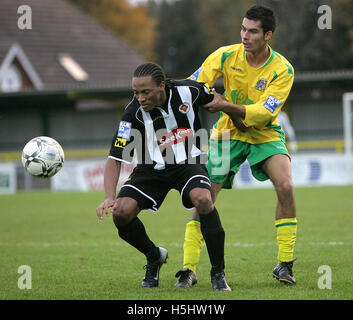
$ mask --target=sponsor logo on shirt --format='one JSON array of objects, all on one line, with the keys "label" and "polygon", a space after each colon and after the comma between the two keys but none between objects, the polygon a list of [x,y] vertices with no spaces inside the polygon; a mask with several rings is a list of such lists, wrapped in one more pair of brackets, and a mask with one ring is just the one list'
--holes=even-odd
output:
[{"label": "sponsor logo on shirt", "polygon": [[200,183],[203,183],[208,185],[211,186],[211,185],[208,181],[200,179]]},{"label": "sponsor logo on shirt", "polygon": [[193,130],[190,128],[178,128],[171,131],[167,134],[159,139],[158,140],[157,142],[160,147],[164,147],[173,145],[187,140],[188,138],[193,136]]},{"label": "sponsor logo on shirt", "polygon": [[127,141],[126,139],[118,138],[117,138],[115,142],[114,146],[120,148],[125,148]]},{"label": "sponsor logo on shirt", "polygon": [[161,115],[156,117],[152,120],[154,122],[158,120],[165,118],[163,117],[165,116]]},{"label": "sponsor logo on shirt", "polygon": [[119,125],[119,129],[118,132],[117,137],[120,137],[124,139],[129,139],[130,135],[131,127],[132,124],[130,122],[122,121],[121,121]]},{"label": "sponsor logo on shirt", "polygon": [[282,104],[282,101],[279,100],[271,96],[268,96],[267,101],[262,105],[272,113],[274,113],[277,108]]},{"label": "sponsor logo on shirt", "polygon": [[203,83],[203,86],[205,93],[210,95],[212,94],[213,96],[213,92],[207,83]]},{"label": "sponsor logo on shirt", "polygon": [[235,66],[230,66],[231,69],[236,71],[238,72],[242,72],[244,71],[240,68],[234,67]]}]

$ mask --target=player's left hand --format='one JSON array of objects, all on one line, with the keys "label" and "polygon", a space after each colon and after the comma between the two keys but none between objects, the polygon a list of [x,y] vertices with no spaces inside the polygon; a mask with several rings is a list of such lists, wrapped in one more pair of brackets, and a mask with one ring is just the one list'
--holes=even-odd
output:
[{"label": "player's left hand", "polygon": [[223,95],[222,95],[216,92],[217,91],[213,88],[212,87],[212,91],[214,95],[214,96],[213,100],[207,104],[203,106],[206,109],[211,112],[221,111],[223,107],[223,103],[228,101],[226,99]]},{"label": "player's left hand", "polygon": [[114,205],[116,201],[116,199],[104,199],[106,200],[102,203],[100,205],[96,210],[96,212],[98,219],[102,220],[104,216],[104,212],[108,217],[109,215],[109,211]]}]

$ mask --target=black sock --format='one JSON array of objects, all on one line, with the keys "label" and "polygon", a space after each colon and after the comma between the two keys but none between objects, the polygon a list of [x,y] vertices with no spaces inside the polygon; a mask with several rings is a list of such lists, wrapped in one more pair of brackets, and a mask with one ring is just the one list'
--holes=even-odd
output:
[{"label": "black sock", "polygon": [[118,229],[118,233],[121,238],[141,252],[146,255],[148,262],[156,261],[159,257],[159,250],[149,238],[147,234],[144,226],[140,219],[139,220],[137,217],[128,224],[124,226],[116,226]]},{"label": "black sock", "polygon": [[214,210],[207,214],[200,214],[201,231],[205,241],[207,248],[212,268],[211,271],[211,275],[218,273],[223,272],[225,267],[224,258],[224,246],[225,234],[216,207]]}]

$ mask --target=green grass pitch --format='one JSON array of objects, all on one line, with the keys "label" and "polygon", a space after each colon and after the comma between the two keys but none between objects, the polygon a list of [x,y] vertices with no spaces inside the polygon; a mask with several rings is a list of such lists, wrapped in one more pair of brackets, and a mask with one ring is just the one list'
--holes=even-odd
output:
[{"label": "green grass pitch", "polygon": [[[190,214],[182,206],[179,195],[176,191],[170,192],[158,213],[143,211],[139,216],[144,223],[150,237],[155,243],[168,249],[169,255],[168,263],[161,268],[159,288],[149,289],[140,288],[144,272],[145,259],[143,255],[119,239],[110,215],[101,221],[96,218],[95,209],[103,199],[103,192],[69,193],[31,192],[0,196],[0,300],[46,299],[65,300],[89,299],[102,300],[213,300],[264,300],[293,300],[351,300],[353,296],[353,279],[352,275],[353,255],[353,186],[336,187],[296,188],[298,227],[294,269],[297,285],[288,287],[273,279],[271,273],[276,263],[277,248],[274,221],[276,197],[273,189],[233,190],[222,191],[216,203],[226,234],[225,252],[226,276],[233,292],[212,292],[209,273],[210,266],[205,246],[202,251],[200,263],[197,270],[198,284],[190,289],[180,289],[173,287],[176,280],[174,274],[182,267],[184,230]],[[21,265],[30,266],[32,274],[32,289],[20,289],[18,285],[21,274],[17,272]],[[329,274],[319,272],[320,266],[329,266],[331,273],[331,288],[319,289],[319,283],[329,284],[327,279],[320,278]]]}]

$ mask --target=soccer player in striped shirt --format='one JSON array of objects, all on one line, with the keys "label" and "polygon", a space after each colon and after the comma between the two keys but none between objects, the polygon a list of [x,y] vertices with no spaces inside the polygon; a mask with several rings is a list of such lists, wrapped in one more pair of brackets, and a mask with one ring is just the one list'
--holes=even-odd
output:
[{"label": "soccer player in striped shirt", "polygon": [[[177,189],[180,193],[183,205],[188,209],[196,208],[200,217],[202,235],[205,240],[211,264],[211,281],[213,289],[217,291],[231,291],[226,281],[224,271],[224,231],[217,211],[211,197],[211,186],[206,168],[202,162],[202,153],[200,146],[202,138],[200,120],[198,116],[198,108],[212,101],[214,96],[206,85],[192,80],[175,81],[166,79],[161,67],[153,63],[145,63],[136,68],[132,82],[134,98],[126,107],[118,129],[113,138],[109,156],[106,163],[104,175],[105,200],[97,209],[97,217],[101,219],[112,210],[114,223],[121,238],[146,256],[147,261],[145,277],[142,282],[142,287],[149,288],[158,286],[160,268],[167,261],[168,253],[166,249],[156,246],[150,239],[142,222],[138,217],[141,210],[146,209],[157,211],[170,189]],[[116,189],[120,174],[121,162],[132,162],[133,150],[137,151],[138,163],[130,176],[125,182],[116,199]],[[208,138],[205,130],[206,143]]]},{"label": "soccer player in striped shirt", "polygon": [[[268,44],[275,29],[275,17],[271,9],[261,6],[254,6],[247,11],[241,26],[241,43],[222,47],[211,54],[190,78],[205,83],[212,87],[217,79],[223,76],[225,90],[224,97],[215,92],[215,100],[206,106],[211,112],[220,111],[220,118],[213,128],[209,145],[209,159],[207,166],[212,184],[212,197],[214,202],[221,188],[231,188],[234,177],[242,163],[247,159],[250,165],[253,176],[260,181],[270,179],[273,183],[278,199],[275,215],[275,224],[277,232],[278,250],[278,263],[273,272],[273,277],[286,284],[296,284],[292,271],[293,263],[293,255],[297,229],[296,208],[291,173],[290,155],[287,150],[283,132],[277,120],[278,115],[290,92],[294,78],[293,68],[286,58],[273,50]],[[194,210],[191,221],[186,226],[184,249],[184,267],[179,274],[180,278],[176,285],[182,287],[191,287],[196,278],[195,273],[203,240],[200,231],[198,215]],[[221,152],[226,143],[230,150],[229,155]],[[230,135],[225,139],[225,131]]]}]

